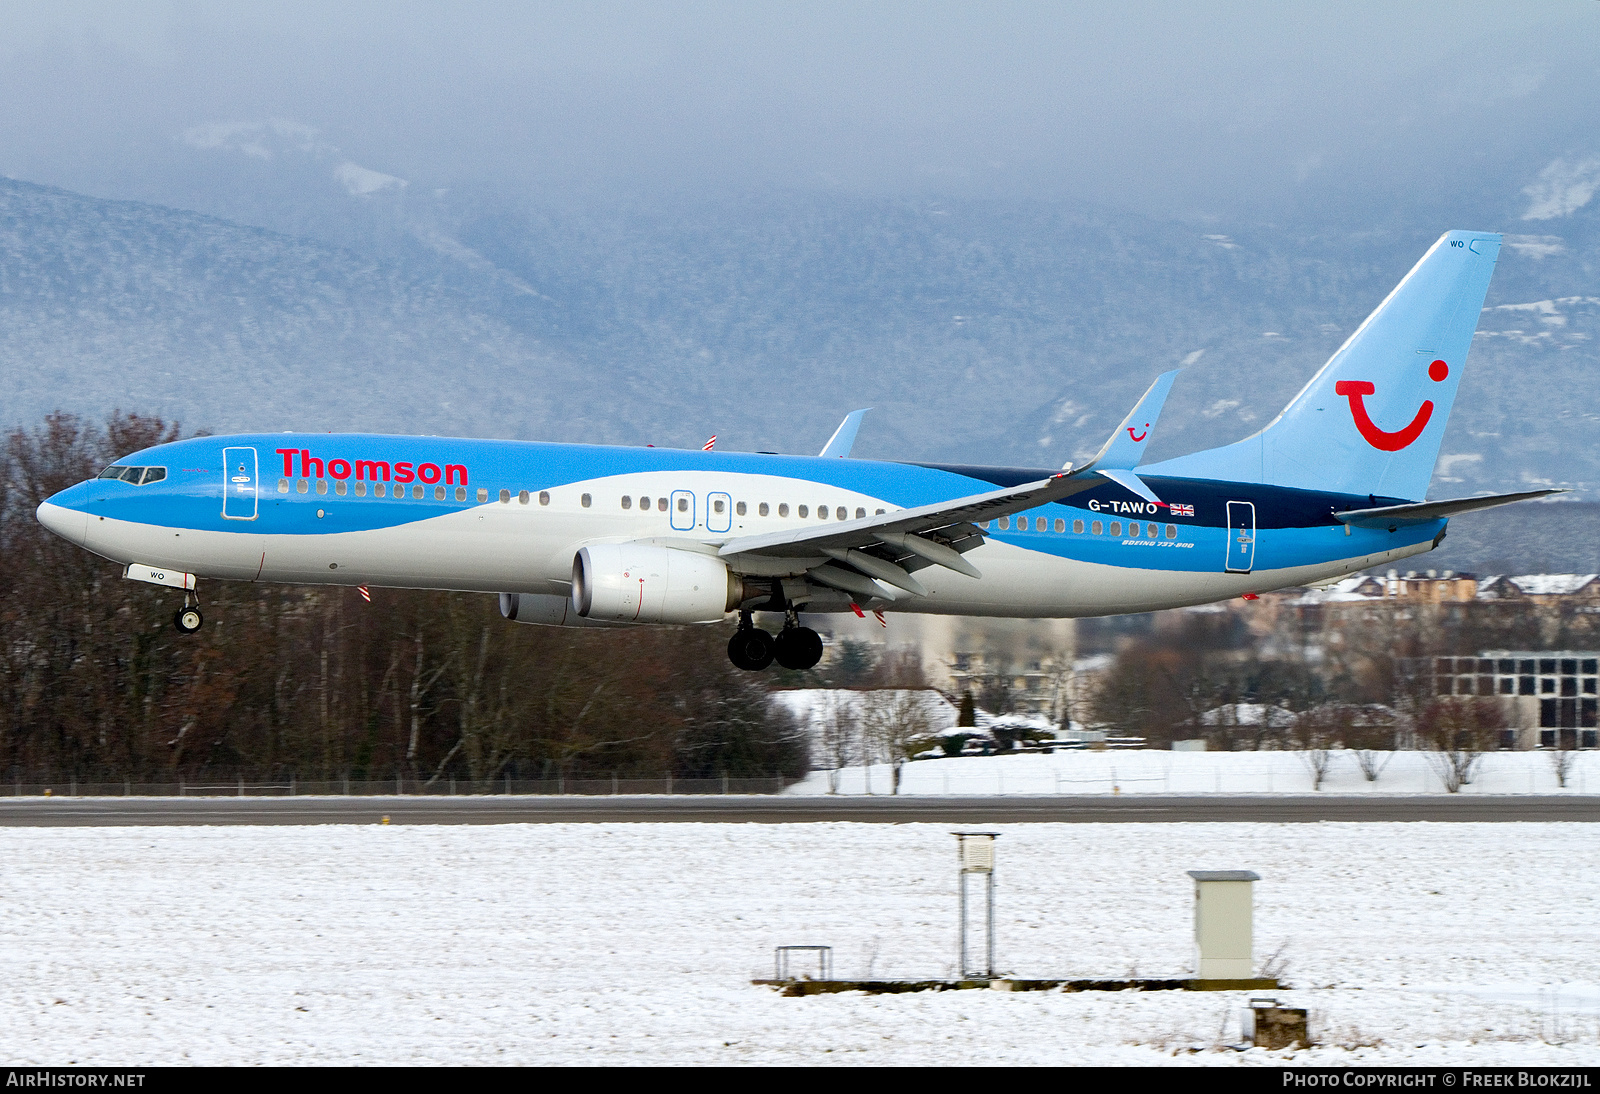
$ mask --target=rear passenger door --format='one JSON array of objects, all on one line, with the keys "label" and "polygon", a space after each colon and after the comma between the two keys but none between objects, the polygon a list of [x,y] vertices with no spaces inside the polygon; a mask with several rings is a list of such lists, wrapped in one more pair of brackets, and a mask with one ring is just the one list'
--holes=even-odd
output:
[{"label": "rear passenger door", "polygon": [[1242,501],[1229,501],[1226,506],[1228,522],[1226,559],[1225,570],[1232,573],[1249,573],[1253,569],[1254,551],[1257,531],[1255,509],[1253,503]]}]

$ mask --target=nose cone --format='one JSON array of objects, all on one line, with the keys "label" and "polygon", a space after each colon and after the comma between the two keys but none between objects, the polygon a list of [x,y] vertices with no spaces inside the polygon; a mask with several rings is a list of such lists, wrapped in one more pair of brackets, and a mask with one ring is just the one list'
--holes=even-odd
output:
[{"label": "nose cone", "polygon": [[36,517],[41,524],[52,533],[80,546],[84,544],[86,537],[86,529],[89,516],[88,512],[57,504],[50,499],[40,504],[36,512]]}]

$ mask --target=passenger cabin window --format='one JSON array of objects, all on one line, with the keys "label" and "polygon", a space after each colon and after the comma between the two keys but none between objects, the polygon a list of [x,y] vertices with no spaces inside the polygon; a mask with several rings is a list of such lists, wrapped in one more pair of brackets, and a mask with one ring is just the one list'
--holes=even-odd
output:
[{"label": "passenger cabin window", "polygon": [[1103,534],[1104,526],[1102,521],[1097,520],[1092,522],[1091,528],[1092,534],[1097,536]]},{"label": "passenger cabin window", "polygon": [[316,482],[316,493],[319,495],[326,495],[328,488],[327,480],[319,478]]},{"label": "passenger cabin window", "polygon": [[1066,529],[1066,523],[1064,519],[1058,518],[1054,522],[1054,531],[1058,534],[1064,533]]},{"label": "passenger cabin window", "polygon": [[679,512],[688,512],[688,499],[685,497],[679,497],[677,500],[677,508]]},{"label": "passenger cabin window", "polygon": [[433,496],[435,500],[445,500],[446,496],[446,488],[442,485],[434,485]]},{"label": "passenger cabin window", "polygon": [[1172,524],[1168,524],[1165,528],[1165,538],[1170,540],[1177,538],[1177,530],[1176,526]]},{"label": "passenger cabin window", "polygon": [[373,483],[373,493],[375,497],[386,497],[387,488],[383,482]]},{"label": "passenger cabin window", "polygon": [[509,504],[511,495],[509,489],[501,489],[499,493],[499,501],[503,504]]},{"label": "passenger cabin window", "polygon": [[621,499],[621,508],[624,510],[630,510],[633,505],[633,499],[629,496],[623,496]]},{"label": "passenger cabin window", "polygon": [[[789,505],[786,503],[779,503],[778,512],[779,517],[787,517],[789,514]],[[800,515],[804,515],[803,509]]]},{"label": "passenger cabin window", "polygon": [[418,484],[413,484],[411,490],[411,497],[414,499],[422,499],[424,495],[424,489],[422,485]]},{"label": "passenger cabin window", "polygon": [[488,492],[486,488],[479,488],[477,492],[477,501],[480,503],[486,503],[488,500]]},{"label": "passenger cabin window", "polygon": [[758,507],[758,515],[764,517],[768,516],[770,511],[768,502],[761,502]]},{"label": "passenger cabin window", "polygon": [[745,502],[741,501],[736,503],[735,508],[736,515],[743,516],[747,514],[747,507]]},{"label": "passenger cabin window", "polygon": [[845,507],[839,506],[841,507],[836,507],[835,516],[837,520],[844,520],[848,519],[848,511]]},{"label": "passenger cabin window", "polygon": [[1084,521],[1080,520],[1074,520],[1073,525],[1073,534],[1083,534],[1085,529]]},{"label": "passenger cabin window", "polygon": [[715,514],[722,514],[725,510],[725,501],[718,499],[713,501],[713,509]]},{"label": "passenger cabin window", "polygon": [[1047,518],[1039,517],[1035,519],[1035,531],[1042,532],[1047,530]]},{"label": "passenger cabin window", "polygon": [[527,505],[530,501],[530,493],[526,490],[519,491],[518,499],[520,504]]},{"label": "passenger cabin window", "polygon": [[855,519],[864,519],[866,515],[866,510],[862,507],[857,507],[855,511]]},{"label": "passenger cabin window", "polygon": [[367,494],[367,483],[364,481],[357,481],[354,488],[355,495],[359,497],[365,497]]},{"label": "passenger cabin window", "polygon": [[799,518],[806,518],[809,514],[809,508],[805,505],[801,505],[797,507],[797,514]]},{"label": "passenger cabin window", "polygon": [[289,481],[285,478],[280,478],[278,484],[278,493],[289,493]]},{"label": "passenger cabin window", "polygon": [[296,488],[297,492],[301,494],[306,494],[308,491],[308,480],[303,478],[297,481]]},{"label": "passenger cabin window", "polygon": [[665,513],[669,510],[669,506],[668,499],[664,498],[658,498],[656,502],[656,508]]},{"label": "passenger cabin window", "polygon": [[456,502],[464,502],[466,499],[466,488],[461,486],[456,486],[454,494]]},{"label": "passenger cabin window", "polygon": [[550,495],[548,491],[541,491],[538,496],[539,504],[542,506],[548,506],[550,503]]},{"label": "passenger cabin window", "polygon": [[1115,536],[1121,536],[1122,532],[1122,525],[1120,521],[1113,521],[1110,525],[1110,535]]},{"label": "passenger cabin window", "polygon": [[1010,526],[1010,517],[1001,517],[996,521],[997,525],[1000,530],[1008,530]]},{"label": "passenger cabin window", "polygon": [[591,507],[592,501],[592,496],[588,493],[583,493],[580,498],[580,503],[582,507],[587,508]]},{"label": "passenger cabin window", "polygon": [[335,493],[340,496],[346,496],[348,489],[346,480],[335,480],[334,487]]}]

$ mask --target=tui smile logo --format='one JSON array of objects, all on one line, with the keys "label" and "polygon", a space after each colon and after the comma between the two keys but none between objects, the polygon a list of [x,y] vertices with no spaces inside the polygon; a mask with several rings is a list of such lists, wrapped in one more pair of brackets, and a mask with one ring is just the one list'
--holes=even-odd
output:
[{"label": "tui smile logo", "polygon": [[1143,441],[1148,435],[1149,423],[1145,423],[1144,428],[1146,432],[1135,435],[1135,427],[1129,426],[1126,430],[1132,440],[1137,443]]},{"label": "tui smile logo", "polygon": [[[1424,400],[1410,423],[1400,430],[1391,432],[1380,429],[1372,420],[1364,404],[1364,397],[1375,393],[1375,385],[1367,381],[1338,381],[1335,386],[1335,395],[1348,397],[1354,423],[1364,439],[1375,448],[1387,452],[1401,451],[1417,439],[1430,421],[1435,406],[1431,400]],[[1444,360],[1434,360],[1429,367],[1428,375],[1435,382],[1441,382],[1449,376],[1449,367]]]}]

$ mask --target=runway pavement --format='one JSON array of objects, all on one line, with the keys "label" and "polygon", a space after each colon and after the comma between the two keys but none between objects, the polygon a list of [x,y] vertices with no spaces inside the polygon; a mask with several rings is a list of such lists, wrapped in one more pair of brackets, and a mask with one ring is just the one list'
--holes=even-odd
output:
[{"label": "runway pavement", "polygon": [[682,796],[475,796],[128,798],[29,797],[0,799],[0,826],[296,825],[381,823],[386,816],[392,824],[483,824],[579,822],[700,822],[797,823],[839,821],[878,823],[930,822],[969,825],[1053,822],[1057,823],[1407,821],[1447,822],[1518,821],[1600,821],[1600,796],[1384,796],[1368,794],[1343,796],[998,796],[994,797]]}]

